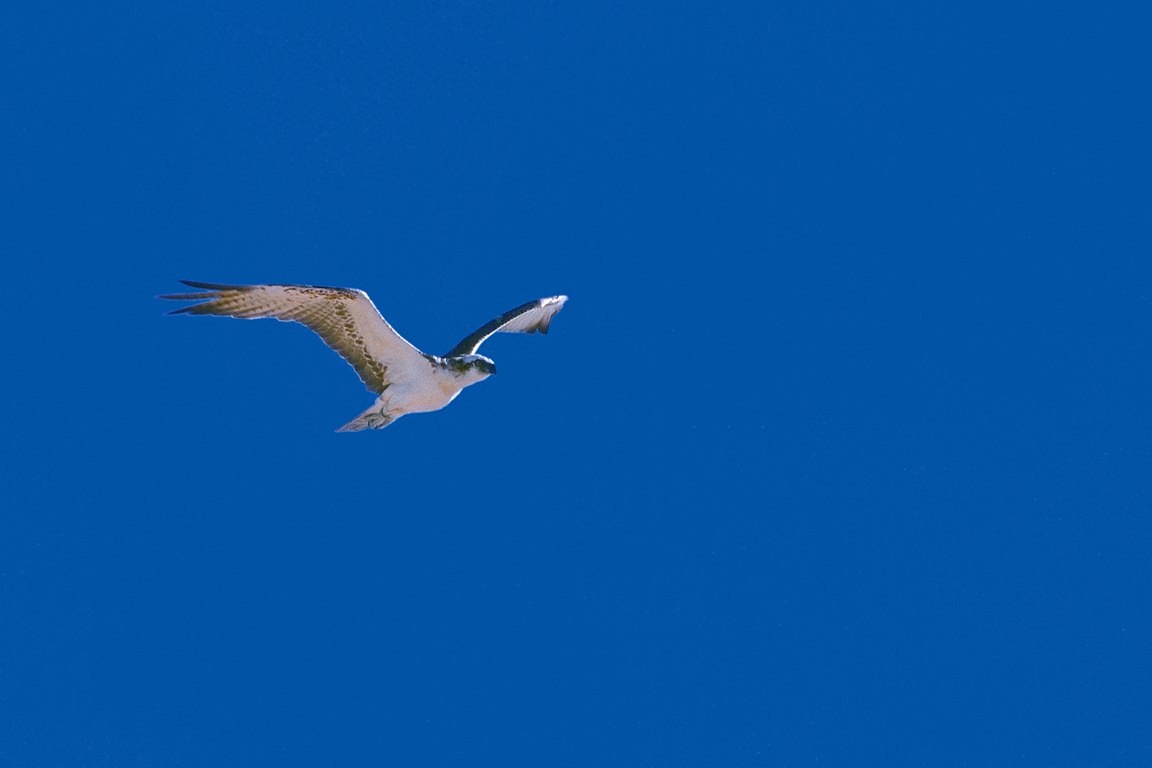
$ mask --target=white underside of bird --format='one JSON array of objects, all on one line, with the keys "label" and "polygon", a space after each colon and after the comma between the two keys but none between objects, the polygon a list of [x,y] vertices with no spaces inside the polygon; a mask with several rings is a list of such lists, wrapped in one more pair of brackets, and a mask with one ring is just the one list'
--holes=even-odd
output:
[{"label": "white underside of bird", "polygon": [[436,411],[443,408],[453,401],[466,387],[484,380],[491,375],[474,368],[458,373],[440,365],[432,364],[418,377],[412,377],[398,386],[394,384],[386,389],[373,404],[356,418],[339,428],[339,432],[359,431],[365,429],[380,429],[405,414]]}]

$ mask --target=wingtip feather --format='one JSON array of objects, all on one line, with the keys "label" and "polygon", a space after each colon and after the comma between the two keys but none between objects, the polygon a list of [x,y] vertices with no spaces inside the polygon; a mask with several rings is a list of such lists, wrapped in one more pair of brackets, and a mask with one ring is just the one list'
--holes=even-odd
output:
[{"label": "wingtip feather", "polygon": [[178,293],[158,295],[158,299],[181,301],[197,301],[202,303],[166,312],[167,315],[191,314],[211,314],[205,307],[213,302],[204,300],[219,299],[222,292],[228,291],[247,290],[251,286],[235,286],[180,279],[178,282],[191,288],[199,289],[203,292],[191,293]]},{"label": "wingtip feather", "polygon": [[209,283],[196,281],[185,280],[181,279],[179,282],[189,287],[205,290],[213,291],[234,290],[246,290],[251,288],[251,286],[245,286]]},{"label": "wingtip feather", "polygon": [[213,298],[217,294],[211,293],[189,293],[187,294],[167,294],[156,296],[160,299],[185,301],[192,300],[200,300],[208,298]]}]

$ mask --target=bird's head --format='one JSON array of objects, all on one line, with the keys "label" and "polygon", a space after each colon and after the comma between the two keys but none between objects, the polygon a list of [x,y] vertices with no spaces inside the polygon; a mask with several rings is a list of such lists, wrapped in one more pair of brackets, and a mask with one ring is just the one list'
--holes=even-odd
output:
[{"label": "bird's head", "polygon": [[494,361],[484,355],[470,354],[446,358],[445,362],[452,370],[461,375],[471,374],[483,378],[495,373],[496,369]]}]

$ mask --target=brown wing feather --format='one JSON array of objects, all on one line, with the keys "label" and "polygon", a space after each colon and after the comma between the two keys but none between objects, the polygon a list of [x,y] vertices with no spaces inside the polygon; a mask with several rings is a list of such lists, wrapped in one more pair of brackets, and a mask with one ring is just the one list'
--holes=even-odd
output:
[{"label": "brown wing feather", "polygon": [[180,281],[203,292],[164,295],[160,298],[202,302],[175,310],[169,314],[213,315],[246,319],[271,318],[288,322],[299,322],[313,331],[352,366],[370,391],[380,394],[400,377],[411,374],[416,366],[428,364],[423,354],[400,336],[384,319],[364,292],[353,289],[296,285],[226,285],[188,281]]}]

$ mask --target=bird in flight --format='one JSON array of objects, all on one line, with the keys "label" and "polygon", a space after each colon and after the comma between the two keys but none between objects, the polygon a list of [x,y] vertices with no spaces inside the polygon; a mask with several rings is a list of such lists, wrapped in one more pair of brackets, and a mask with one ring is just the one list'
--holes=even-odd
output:
[{"label": "bird in flight", "polygon": [[445,407],[466,387],[483,380],[497,371],[491,358],[476,353],[480,345],[493,333],[547,333],[553,317],[563,308],[568,296],[554,296],[530,301],[500,315],[464,338],[444,356],[425,354],[408,342],[384,319],[365,292],[355,289],[297,285],[226,285],[180,281],[199,292],[163,295],[159,298],[201,302],[175,310],[169,314],[215,315],[246,319],[269,318],[306,325],[352,366],[368,389],[378,397],[372,406],[336,431],[345,432],[384,428],[405,414],[435,411]]}]

